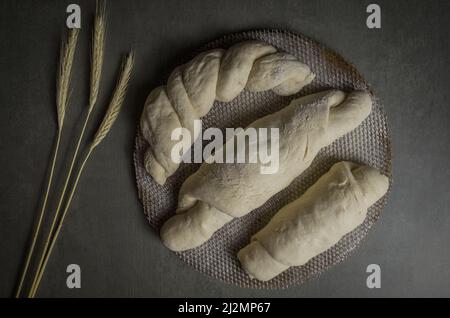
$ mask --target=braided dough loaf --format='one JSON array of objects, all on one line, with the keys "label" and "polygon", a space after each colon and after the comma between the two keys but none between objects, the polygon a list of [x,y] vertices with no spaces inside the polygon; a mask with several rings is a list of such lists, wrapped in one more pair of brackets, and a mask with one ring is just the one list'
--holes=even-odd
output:
[{"label": "braided dough loaf", "polygon": [[290,54],[278,52],[276,48],[268,44],[257,41],[248,41],[234,45],[227,50],[217,49],[202,53],[186,64],[178,67],[171,74],[166,85],[155,88],[149,95],[146,100],[140,122],[141,132],[150,145],[145,154],[144,162],[147,171],[158,184],[164,184],[167,178],[177,170],[179,164],[172,161],[171,156],[171,150],[176,142],[171,140],[171,134],[174,129],[182,127],[188,129],[194,141],[197,137],[194,133],[193,125],[195,120],[207,114],[216,99],[223,102],[231,101],[245,88],[253,92],[271,90],[280,95],[291,95],[296,93],[313,80],[315,76],[311,71],[308,66],[300,62]]},{"label": "braided dough loaf", "polygon": [[343,236],[353,230],[364,221],[368,208],[388,192],[389,179],[374,168],[349,162],[341,162],[336,164],[298,199],[282,208],[265,227],[253,236],[251,243],[239,251],[238,258],[246,272],[252,277],[262,281],[270,280],[291,266],[299,266],[336,244]]},{"label": "braided dough loaf", "polygon": [[180,251],[196,247],[208,240],[214,232],[236,217],[240,217],[259,207],[271,197],[286,187],[299,175],[309,167],[319,150],[355,128],[370,114],[372,104],[369,94],[362,92],[353,92],[348,95],[341,91],[331,90],[293,100],[290,105],[277,112],[253,122],[249,127],[279,128],[279,170],[274,174],[260,174],[261,163],[220,163],[203,163],[200,168],[185,181],[180,189],[177,213],[163,225],[160,232],[163,243],[171,250]]}]

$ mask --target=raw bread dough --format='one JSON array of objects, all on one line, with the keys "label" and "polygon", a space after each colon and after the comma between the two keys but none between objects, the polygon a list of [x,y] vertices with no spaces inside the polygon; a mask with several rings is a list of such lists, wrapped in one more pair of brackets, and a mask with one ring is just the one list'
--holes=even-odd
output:
[{"label": "raw bread dough", "polygon": [[238,258],[246,272],[252,277],[262,281],[270,280],[290,267],[302,265],[315,256],[325,251],[334,245],[346,234],[353,230],[364,221],[368,208],[388,192],[389,180],[376,169],[368,166],[347,162],[340,162],[336,164],[298,199],[282,208],[265,227],[253,236],[251,243],[239,251]]},{"label": "raw bread dough", "polygon": [[[310,82],[314,79],[314,74],[310,73],[308,66],[300,62],[293,56],[287,53],[281,52],[265,56],[257,60],[253,65],[246,87],[249,91],[262,91],[271,89],[279,95],[285,96],[292,95],[298,92],[300,86],[302,86],[302,81]],[[299,74],[308,74],[306,79]]]},{"label": "raw bread dough", "polygon": [[[359,91],[348,94],[338,90],[330,90],[293,100],[290,105],[277,112],[254,121],[249,127],[260,128],[279,128],[279,170],[274,174],[260,174],[261,163],[203,163],[200,168],[185,181],[180,189],[177,213],[163,225],[160,232],[163,243],[171,250],[178,251],[190,249],[200,245],[209,239],[213,233],[235,217],[241,217],[263,204],[272,196],[286,187],[299,175],[308,168],[320,149],[330,144],[338,138],[356,128],[370,113],[372,103],[368,93]],[[225,146],[233,141],[229,140]]]},{"label": "raw bread dough", "polygon": [[260,41],[247,41],[236,44],[227,50],[217,49],[202,53],[186,64],[178,67],[173,71],[166,86],[157,87],[150,93],[146,100],[140,122],[141,132],[150,145],[145,154],[144,161],[147,172],[152,176],[157,183],[163,185],[168,177],[175,172],[179,165],[171,160],[171,150],[176,141],[171,141],[171,133],[176,128],[182,127],[188,129],[192,137],[192,143],[197,137],[193,131],[194,120],[200,118],[208,113],[216,99],[223,101],[229,101],[236,97],[247,85],[250,91],[259,91],[272,89],[276,94],[283,95],[295,94],[314,79],[314,75],[306,64],[299,62],[294,56],[284,53],[278,53],[275,47]]}]

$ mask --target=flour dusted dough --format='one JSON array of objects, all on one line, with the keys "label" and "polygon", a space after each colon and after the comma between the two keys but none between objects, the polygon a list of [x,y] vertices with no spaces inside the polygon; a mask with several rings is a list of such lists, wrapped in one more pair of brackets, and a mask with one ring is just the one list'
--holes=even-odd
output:
[{"label": "flour dusted dough", "polygon": [[365,220],[367,209],[386,193],[389,185],[388,178],[374,168],[349,162],[341,162],[336,164],[298,199],[282,208],[265,227],[253,236],[251,243],[239,251],[238,257],[245,271],[252,277],[262,281],[270,280],[290,267],[302,265],[315,256],[325,251],[334,245],[346,234],[353,230]]},{"label": "flour dusted dough", "polygon": [[167,178],[175,172],[179,165],[171,160],[171,150],[176,141],[171,141],[171,133],[176,128],[182,127],[188,129],[194,141],[196,137],[193,130],[194,120],[207,114],[216,100],[227,102],[233,99],[246,87],[252,91],[272,90],[279,95],[293,95],[315,78],[308,66],[298,61],[294,56],[284,53],[277,52],[275,47],[260,41],[247,41],[236,44],[227,50],[217,49],[205,52],[199,55],[186,64],[176,68],[170,76],[167,85],[155,88],[149,95],[145,103],[140,122],[141,132],[150,145],[145,154],[144,161],[146,169],[158,184],[164,184]]},{"label": "flour dusted dough", "polygon": [[271,89],[279,95],[285,96],[292,95],[298,92],[304,81],[310,82],[314,79],[314,74],[310,73],[308,66],[300,62],[293,56],[287,53],[281,52],[265,56],[257,60],[253,65],[246,87],[249,91],[262,91]]},{"label": "flour dusted dough", "polygon": [[205,163],[184,182],[180,190],[177,213],[164,224],[160,232],[163,243],[170,249],[176,251],[186,250],[200,245],[209,239],[215,231],[234,218],[243,216],[263,204],[272,196],[286,187],[311,164],[319,150],[358,126],[370,114],[372,102],[369,95],[364,92],[353,92],[348,95],[341,91],[333,90],[319,93],[293,100],[290,105],[277,112],[253,122],[249,127],[279,128],[279,170],[274,174],[260,174],[261,163]]}]

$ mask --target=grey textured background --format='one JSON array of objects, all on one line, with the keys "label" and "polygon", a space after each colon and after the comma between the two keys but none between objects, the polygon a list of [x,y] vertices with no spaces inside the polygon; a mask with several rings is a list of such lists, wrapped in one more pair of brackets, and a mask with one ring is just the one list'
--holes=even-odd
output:
[{"label": "grey textured background", "polygon": [[[259,296],[263,297],[348,296],[355,297],[406,296],[450,296],[450,169],[448,163],[450,152],[449,27],[450,1],[376,1],[382,8],[382,30],[370,30],[365,27],[366,5],[374,1],[166,1],[109,1],[108,5],[108,34],[101,94],[91,127],[98,123],[112,90],[122,54],[132,48],[136,50],[136,67],[124,108],[110,135],[95,152],[87,166],[61,236],[42,282],[39,296],[48,297],[154,296],[213,297]],[[303,285],[276,291],[241,289],[204,276],[185,265],[172,253],[162,246],[157,236],[146,222],[136,193],[132,155],[135,129],[146,95],[184,56],[211,40],[227,33],[262,27],[281,28],[305,34],[335,50],[357,66],[383,100],[392,131],[394,159],[394,186],[384,213],[362,244],[348,260]],[[2,1],[0,5],[0,259],[0,296],[10,297],[22,262],[45,180],[47,165],[56,128],[55,99],[55,76],[60,37],[64,29],[67,3],[79,3],[82,9],[82,30],[77,51],[70,108],[64,132],[65,157],[57,171],[59,189],[64,175],[87,101],[91,23],[95,5],[93,1]],[[82,288],[70,290],[65,286],[66,266],[73,262],[82,267]],[[380,264],[382,271],[382,288],[374,290],[366,287],[366,266],[372,263]]]}]

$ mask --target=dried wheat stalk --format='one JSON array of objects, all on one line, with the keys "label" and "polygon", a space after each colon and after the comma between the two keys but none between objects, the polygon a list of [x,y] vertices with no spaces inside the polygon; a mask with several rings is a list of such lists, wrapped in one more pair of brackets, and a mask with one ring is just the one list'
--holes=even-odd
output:
[{"label": "dried wheat stalk", "polygon": [[134,53],[130,51],[122,65],[121,73],[108,108],[106,113],[85,156],[79,169],[68,199],[54,235],[52,238],[51,243],[36,281],[34,287],[31,292],[30,297],[34,297],[38,289],[48,261],[58,237],[68,210],[77,187],[80,177],[89,158],[92,152],[102,141],[109,132],[119,113],[126,93],[134,62]]},{"label": "dried wheat stalk", "polygon": [[77,143],[66,178],[54,216],[52,222],[47,238],[46,237],[44,248],[40,257],[38,265],[38,269],[34,277],[29,295],[31,295],[36,284],[37,279],[41,270],[48,247],[56,225],[65,196],[70,179],[72,175],[74,165],[78,156],[79,149],[85,133],[86,128],[90,118],[91,113],[96,103],[98,95],[102,71],[106,28],[105,9],[104,2],[97,2],[96,14],[94,24],[91,58],[90,90],[88,110],[81,132],[78,139]]},{"label": "dried wheat stalk", "polygon": [[17,290],[15,296],[16,298],[20,297],[22,290],[24,281],[28,271],[31,260],[39,234],[47,203],[50,190],[52,184],[53,176],[58,154],[65,114],[68,102],[70,79],[74,56],[76,48],[79,31],[77,28],[69,30],[66,42],[63,42],[61,47],[59,65],[57,76],[56,89],[56,98],[58,130],[54,148],[54,153],[51,165],[50,173],[48,178],[46,191],[44,196],[44,200],[39,215],[38,220],[27,255],[24,267],[21,274]]}]

